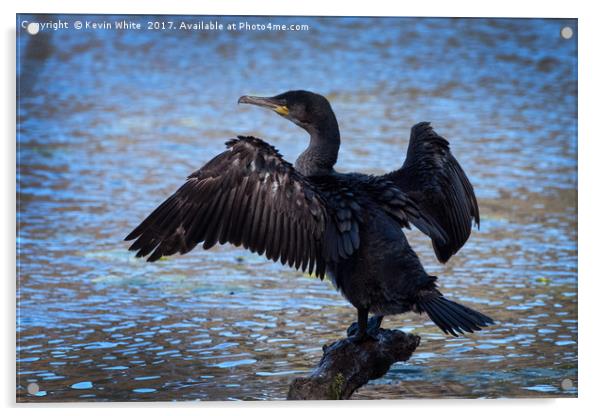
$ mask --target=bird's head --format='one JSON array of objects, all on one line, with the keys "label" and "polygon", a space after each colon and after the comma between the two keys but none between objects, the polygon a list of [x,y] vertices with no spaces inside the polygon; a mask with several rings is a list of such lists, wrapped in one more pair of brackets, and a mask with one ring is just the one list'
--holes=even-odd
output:
[{"label": "bird's head", "polygon": [[327,99],[321,95],[312,92],[301,90],[290,91],[271,97],[243,96],[239,98],[238,103],[251,104],[270,109],[274,111],[281,116],[293,122],[307,131],[312,135],[328,129],[336,128],[338,133],[338,127],[334,113]]}]

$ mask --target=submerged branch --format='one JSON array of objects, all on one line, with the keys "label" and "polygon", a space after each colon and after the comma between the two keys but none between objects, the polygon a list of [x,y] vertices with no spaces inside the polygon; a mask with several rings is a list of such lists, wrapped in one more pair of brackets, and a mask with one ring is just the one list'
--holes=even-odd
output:
[{"label": "submerged branch", "polygon": [[355,344],[347,339],[342,339],[323,347],[323,355],[319,363],[310,376],[296,379],[291,383],[287,400],[324,400],[349,399],[354,392],[371,380],[380,378],[387,373],[391,365],[399,361],[407,361],[420,343],[420,337],[397,330],[378,329],[377,340],[369,340],[359,344]]}]

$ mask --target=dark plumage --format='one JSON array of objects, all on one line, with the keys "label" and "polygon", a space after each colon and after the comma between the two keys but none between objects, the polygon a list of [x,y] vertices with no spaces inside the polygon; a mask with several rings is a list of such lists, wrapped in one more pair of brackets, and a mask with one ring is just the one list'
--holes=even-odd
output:
[{"label": "dark plumage", "polygon": [[[298,158],[294,167],[283,159],[276,149],[258,138],[241,136],[226,143],[227,149],[188,177],[187,181],[127,236],[126,240],[136,240],[129,249],[151,261],[177,253],[185,254],[202,241],[204,249],[228,242],[318,276],[327,276],[358,311],[358,322],[351,336],[358,341],[365,339],[371,330],[379,327],[383,316],[411,311],[425,313],[445,332],[453,335],[478,330],[494,322],[491,318],[447,299],[437,290],[436,277],[427,274],[406,239],[401,227],[409,228],[411,223],[431,238],[437,258],[444,263],[463,246],[470,234],[473,219],[479,225],[478,205],[470,182],[449,149],[449,143],[424,122],[413,126],[405,164],[400,169],[383,176],[374,176],[356,173],[341,174],[334,170],[340,144],[338,123],[328,101],[320,95],[305,91],[290,91],[270,98],[243,96],[238,101],[269,108],[306,130],[310,136],[310,145]],[[368,328],[368,313],[376,315]]]}]

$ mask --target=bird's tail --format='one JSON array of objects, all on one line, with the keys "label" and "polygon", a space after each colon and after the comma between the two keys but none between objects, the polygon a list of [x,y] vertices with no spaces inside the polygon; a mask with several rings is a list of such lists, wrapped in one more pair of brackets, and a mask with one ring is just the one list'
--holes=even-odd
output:
[{"label": "bird's tail", "polygon": [[425,311],[429,317],[444,333],[456,336],[464,333],[464,331],[472,333],[494,323],[493,319],[481,313],[453,301],[447,299],[440,295],[425,298],[419,301],[417,305],[420,312]]}]

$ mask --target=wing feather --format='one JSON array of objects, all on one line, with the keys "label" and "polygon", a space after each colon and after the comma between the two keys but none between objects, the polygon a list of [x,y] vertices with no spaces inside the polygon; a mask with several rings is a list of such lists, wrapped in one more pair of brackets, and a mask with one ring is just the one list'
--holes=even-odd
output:
[{"label": "wing feather", "polygon": [[[291,265],[321,277],[325,274],[327,261],[336,260],[336,256],[328,256],[334,251],[346,257],[360,245],[356,223],[349,225],[356,233],[337,233],[332,216],[332,211],[320,190],[313,182],[296,171],[273,147],[259,139],[251,137],[239,137],[227,142],[228,149],[214,158],[200,169],[191,174],[183,185],[160,205],[127,236],[125,240],[135,240],[129,249],[137,252],[137,257],[147,257],[147,261],[155,261],[163,256],[188,252],[201,242],[205,250],[218,243],[223,244],[227,242],[243,246],[251,251],[266,255],[269,259]],[[333,235],[330,240],[326,237],[328,228]]]},{"label": "wing feather", "polygon": [[410,197],[416,204],[422,213],[432,219],[445,234],[443,238],[437,238],[426,228],[409,218],[421,230],[431,237],[435,253],[439,261],[445,262],[461,248],[470,236],[473,220],[478,227],[480,223],[479,210],[473,187],[462,168],[451,152],[449,142],[435,132],[427,121],[415,125],[412,130],[406,158],[402,168],[384,176]]}]

